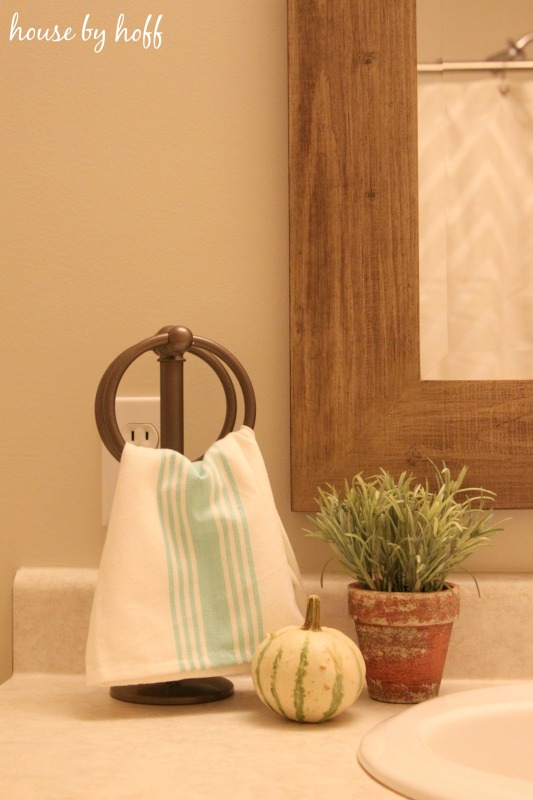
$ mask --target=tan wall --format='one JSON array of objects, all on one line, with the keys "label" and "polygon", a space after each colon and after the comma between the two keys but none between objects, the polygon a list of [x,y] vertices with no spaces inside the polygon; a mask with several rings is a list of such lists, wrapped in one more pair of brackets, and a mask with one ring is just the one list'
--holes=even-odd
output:
[{"label": "tan wall", "polygon": [[[482,60],[491,55],[505,49],[509,40],[517,40],[523,35],[533,30],[533,8],[530,0],[443,0],[417,0],[418,34],[419,61],[431,62],[443,59],[449,61]],[[533,44],[528,47],[528,57],[533,58]]]},{"label": "tan wall", "polygon": [[[93,418],[93,396],[103,370],[119,351],[170,323],[188,324],[195,332],[223,343],[247,365],[256,389],[259,409],[257,432],[281,513],[303,569],[319,569],[327,554],[319,544],[302,538],[306,517],[289,509],[289,415],[286,86],[286,10],[284,0],[157,0],[128,5],[126,24],[142,27],[148,14],[161,15],[162,48],[143,50],[139,44],[114,44],[111,33],[124,5],[114,0],[49,2],[3,3],[0,15],[0,48],[3,113],[1,117],[2,366],[2,514],[0,576],[0,677],[10,672],[10,594],[14,570],[20,566],[97,566],[105,534],[100,522],[100,445]],[[533,513],[521,512],[491,550],[475,562],[479,569],[533,569],[533,535],[527,536]],[[16,10],[24,27],[71,26],[78,35],[72,42],[9,42],[9,24]],[[156,364],[134,368],[121,393],[156,393]],[[100,54],[78,36],[81,24],[88,11],[94,24],[107,30],[107,42]],[[190,404],[211,418],[219,414],[219,398],[201,383]]]}]

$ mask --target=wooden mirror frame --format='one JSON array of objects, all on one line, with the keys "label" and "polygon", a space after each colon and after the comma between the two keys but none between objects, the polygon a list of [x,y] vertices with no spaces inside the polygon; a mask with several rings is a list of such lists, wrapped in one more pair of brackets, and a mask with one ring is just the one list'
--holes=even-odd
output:
[{"label": "wooden mirror frame", "polygon": [[291,439],[292,509],[314,512],[318,485],[342,483],[357,473],[373,474],[383,468],[398,474],[405,469],[421,479],[431,474],[430,458],[440,465],[443,461],[455,472],[464,464],[469,465],[468,483],[495,490],[498,507],[533,508],[533,381],[420,381],[418,275],[416,1],[409,0],[288,0],[289,72]]}]

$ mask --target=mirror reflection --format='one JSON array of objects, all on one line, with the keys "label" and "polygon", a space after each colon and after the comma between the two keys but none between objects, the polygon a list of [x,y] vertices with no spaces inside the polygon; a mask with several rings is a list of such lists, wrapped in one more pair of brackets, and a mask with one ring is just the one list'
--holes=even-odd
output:
[{"label": "mirror reflection", "polygon": [[530,0],[418,0],[419,177],[421,370],[423,380],[458,380],[533,379],[533,8]]}]

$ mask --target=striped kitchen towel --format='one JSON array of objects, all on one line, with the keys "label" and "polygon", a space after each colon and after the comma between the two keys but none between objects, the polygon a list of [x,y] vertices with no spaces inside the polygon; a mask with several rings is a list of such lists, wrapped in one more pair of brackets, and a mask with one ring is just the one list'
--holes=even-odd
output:
[{"label": "striped kitchen towel", "polygon": [[157,682],[189,677],[225,675],[248,671],[254,650],[267,633],[282,626],[302,623],[305,599],[295,558],[278,514],[265,467],[253,430],[245,426],[210,446],[202,461],[192,462],[176,451],[141,448],[126,443],[120,465],[119,476],[93,604],[86,653],[86,673],[88,685],[119,685]]}]

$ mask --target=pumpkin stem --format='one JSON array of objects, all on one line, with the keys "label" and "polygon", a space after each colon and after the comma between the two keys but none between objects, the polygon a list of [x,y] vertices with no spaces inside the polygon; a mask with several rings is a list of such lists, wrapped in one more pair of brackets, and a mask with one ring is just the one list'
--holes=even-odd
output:
[{"label": "pumpkin stem", "polygon": [[316,595],[312,595],[308,597],[305,621],[302,630],[308,630],[317,631],[321,630],[320,623],[320,597]]}]

